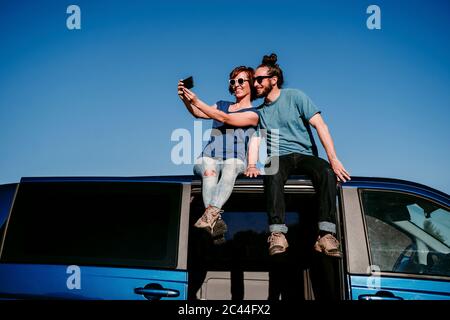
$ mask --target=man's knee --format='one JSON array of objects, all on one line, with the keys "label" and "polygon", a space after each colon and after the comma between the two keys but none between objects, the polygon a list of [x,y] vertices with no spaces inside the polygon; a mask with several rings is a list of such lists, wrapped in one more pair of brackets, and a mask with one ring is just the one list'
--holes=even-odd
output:
[{"label": "man's knee", "polygon": [[323,171],[322,176],[327,180],[336,181],[336,176],[332,168],[330,167],[326,167]]}]

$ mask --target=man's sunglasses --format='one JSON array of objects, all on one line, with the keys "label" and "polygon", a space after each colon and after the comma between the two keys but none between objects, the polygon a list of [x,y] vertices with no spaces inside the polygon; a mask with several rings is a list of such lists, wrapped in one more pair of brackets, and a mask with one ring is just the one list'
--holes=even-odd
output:
[{"label": "man's sunglasses", "polygon": [[258,84],[262,84],[263,79],[270,78],[273,76],[268,76],[268,75],[266,76],[258,76],[254,78],[254,82],[255,80]]},{"label": "man's sunglasses", "polygon": [[238,78],[240,79],[235,80],[237,79],[231,79],[230,78],[229,83],[231,86],[235,86],[236,84],[236,83],[240,85],[243,85],[245,81],[249,81],[248,79]]}]

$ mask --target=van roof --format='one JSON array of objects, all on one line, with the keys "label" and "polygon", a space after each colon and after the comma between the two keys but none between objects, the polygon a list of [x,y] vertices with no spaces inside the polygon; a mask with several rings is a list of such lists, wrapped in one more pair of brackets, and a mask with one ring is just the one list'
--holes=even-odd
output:
[{"label": "van roof", "polygon": [[[108,182],[174,182],[196,185],[201,185],[200,177],[192,175],[168,175],[166,176],[140,176],[118,177],[95,176],[55,177],[23,177],[20,182]],[[440,197],[446,198],[448,203],[449,195],[445,193],[422,184],[417,183],[405,180],[389,178],[373,177],[366,177],[354,176],[352,180],[342,184],[342,187],[368,187],[372,188],[377,187],[383,188],[390,187],[395,188],[397,187],[421,189],[424,191],[432,193]],[[311,178],[303,175],[291,175],[288,180],[287,185],[295,185],[312,186]],[[263,182],[261,177],[257,178],[250,178],[240,175],[236,181],[236,185],[262,185]]]}]

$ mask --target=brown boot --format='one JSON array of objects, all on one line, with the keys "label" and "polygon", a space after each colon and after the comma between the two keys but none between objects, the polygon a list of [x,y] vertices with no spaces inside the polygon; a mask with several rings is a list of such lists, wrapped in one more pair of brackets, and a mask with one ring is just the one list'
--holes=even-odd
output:
[{"label": "brown boot", "polygon": [[194,225],[195,227],[200,228],[204,228],[208,230],[212,235],[213,233],[213,229],[216,223],[221,217],[221,215],[220,215],[223,211],[216,207],[212,206],[208,206],[203,214],[197,221]]},{"label": "brown boot", "polygon": [[279,232],[272,232],[268,239],[269,247],[269,255],[273,255],[285,252],[288,246],[288,243],[283,233]]},{"label": "brown boot", "polygon": [[327,234],[321,237],[319,236],[314,246],[314,249],[319,252],[323,253],[328,256],[340,258],[342,257],[342,253],[340,249],[340,245],[338,240],[331,234]]}]

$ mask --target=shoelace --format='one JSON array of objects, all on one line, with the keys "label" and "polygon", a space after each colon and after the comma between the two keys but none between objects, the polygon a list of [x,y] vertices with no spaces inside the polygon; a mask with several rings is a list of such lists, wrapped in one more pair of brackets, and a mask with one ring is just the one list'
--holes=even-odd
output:
[{"label": "shoelace", "polygon": [[333,237],[334,238],[328,237],[324,237],[323,240],[324,244],[328,244],[335,247],[338,247],[339,242]]},{"label": "shoelace", "polygon": [[[208,223],[210,223],[213,219],[215,216],[219,216],[217,217],[220,218],[220,214],[223,213],[223,210],[209,209],[210,210],[206,210],[205,214],[202,216],[202,220]],[[217,212],[217,215],[214,215],[215,212]]]},{"label": "shoelace", "polygon": [[281,234],[275,233],[274,233],[269,236],[268,241],[270,243],[276,243],[281,241]]}]

